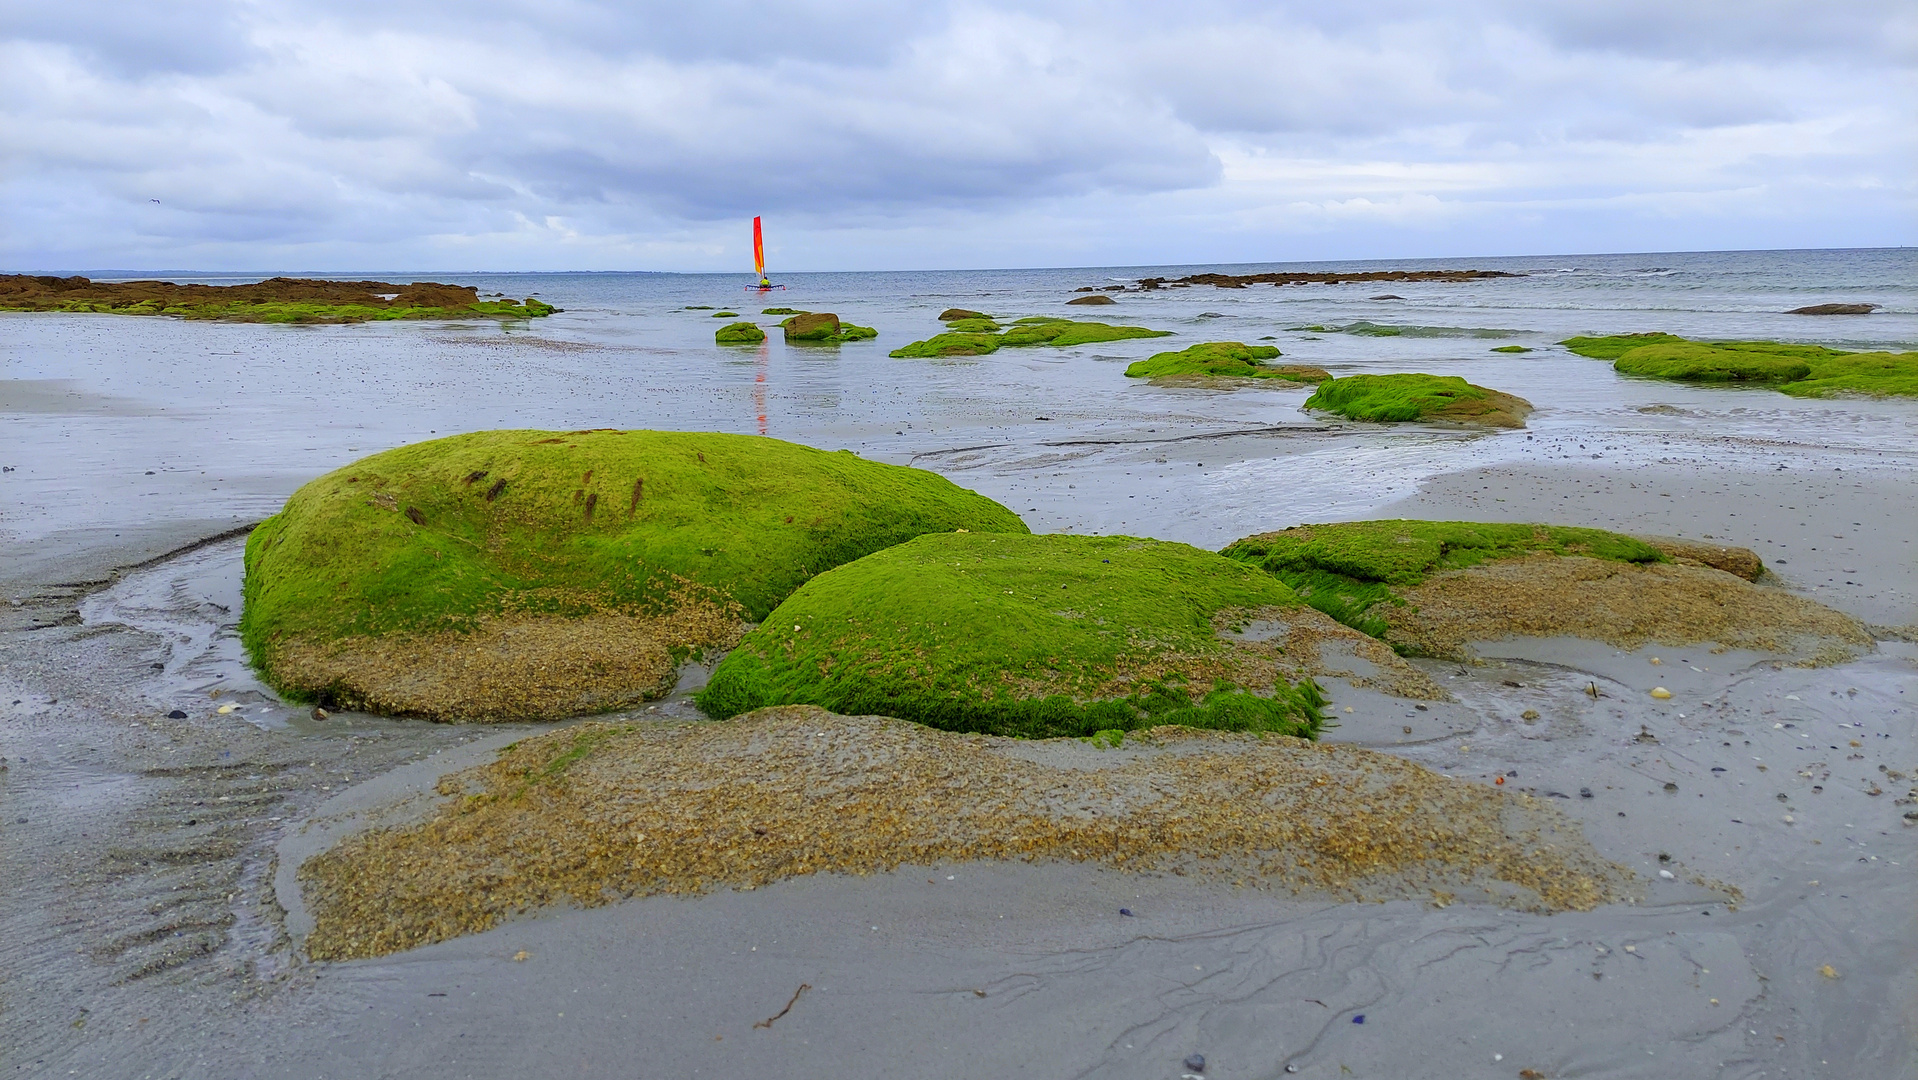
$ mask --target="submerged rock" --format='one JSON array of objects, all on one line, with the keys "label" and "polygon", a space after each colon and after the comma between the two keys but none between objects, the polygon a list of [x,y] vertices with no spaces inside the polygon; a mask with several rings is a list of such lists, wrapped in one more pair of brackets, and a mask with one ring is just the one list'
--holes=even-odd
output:
[{"label": "submerged rock", "polygon": [[253,663],[282,694],[321,705],[443,720],[535,720],[622,707],[669,690],[677,664],[708,649],[725,648],[811,576],[926,532],[967,529],[1022,533],[1025,525],[1006,508],[931,473],[741,434],[600,431],[497,431],[443,438],[375,455],[306,484],[248,538],[241,635]]},{"label": "submerged rock", "polygon": [[1882,305],[1867,303],[1827,303],[1823,304],[1805,306],[1789,310],[1787,314],[1802,315],[1859,315],[1870,314]]},{"label": "submerged rock", "polygon": [[1091,306],[1116,304],[1115,300],[1111,297],[1102,293],[1095,293],[1065,301],[1067,305],[1084,305]]},{"label": "submerged rock", "polygon": [[1045,316],[1019,318],[1002,334],[986,332],[946,332],[927,340],[912,343],[889,353],[893,358],[922,358],[989,354],[1003,346],[1014,347],[1048,344],[1060,347],[1127,339],[1169,336],[1171,332],[1093,322],[1084,322]]},{"label": "submerged rock", "polygon": [[1326,411],[1355,420],[1378,422],[1422,422],[1439,421],[1507,428],[1522,428],[1532,407],[1525,399],[1468,383],[1461,377],[1410,373],[1386,375],[1355,375],[1323,382],[1302,407]]},{"label": "submerged rock", "polygon": [[1705,546],[1563,526],[1390,520],[1305,526],[1245,538],[1223,549],[1224,556],[1263,568],[1295,589],[1307,603],[1344,623],[1381,638],[1406,654],[1468,660],[1471,641],[1572,635],[1632,649],[1649,642],[1678,645],[1713,642],[1726,647],[1773,651],[1803,662],[1832,663],[1871,649],[1871,635],[1855,619],[1793,594],[1760,586],[1692,557],[1704,554],[1757,577],[1756,556],[1737,548],[1699,550]]}]

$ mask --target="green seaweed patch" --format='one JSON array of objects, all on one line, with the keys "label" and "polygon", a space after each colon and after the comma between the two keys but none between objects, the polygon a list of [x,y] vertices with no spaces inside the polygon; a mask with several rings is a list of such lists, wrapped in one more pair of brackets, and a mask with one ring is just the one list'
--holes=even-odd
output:
[{"label": "green seaweed patch", "polygon": [[1621,374],[1686,382],[1760,384],[1792,396],[1813,398],[1849,395],[1878,396],[1918,396],[1918,352],[1847,352],[1819,346],[1761,341],[1698,342],[1667,334],[1638,334],[1607,337],[1576,337],[1560,343],[1578,355],[1610,360]]},{"label": "green seaweed patch", "polygon": [[946,324],[948,332],[969,333],[997,333],[1003,328],[990,318],[982,317],[950,320]]},{"label": "green seaweed patch", "polygon": [[1049,345],[1061,347],[1138,338],[1170,336],[1171,332],[1135,327],[1040,316],[1019,318],[1002,334],[971,332],[947,332],[923,341],[911,343],[890,353],[895,358],[918,358],[952,356],[985,355],[1003,347]]},{"label": "green seaweed patch", "polygon": [[763,437],[710,433],[597,430],[572,432],[488,431],[437,439],[380,453],[309,482],[250,534],[246,551],[241,641],[270,678],[274,642],[289,638],[318,641],[406,632],[467,631],[483,619],[505,615],[647,614],[672,609],[685,589],[734,604],[759,619],[815,574],[926,532],[964,528],[1020,533],[1026,526],[1005,507],[927,471],[873,462]]},{"label": "green seaweed patch", "polygon": [[836,315],[829,313],[801,313],[786,318],[781,323],[786,341],[791,344],[834,345],[856,340],[868,340],[877,337],[876,329],[841,322]]},{"label": "green seaweed patch", "polygon": [[1490,351],[1497,353],[1514,354],[1519,354],[1528,353],[1535,350],[1529,347],[1518,345],[1507,345],[1503,346],[1493,347]]},{"label": "green seaweed patch", "polygon": [[1001,337],[990,333],[941,333],[923,341],[914,342],[893,351],[888,355],[895,358],[929,358],[979,356],[995,352],[1001,345]]},{"label": "green seaweed patch", "polygon": [[1529,402],[1508,394],[1467,383],[1462,377],[1417,373],[1381,375],[1356,375],[1324,381],[1303,406],[1367,422],[1424,422],[1439,421],[1521,429],[1531,409]]},{"label": "green seaweed patch", "polygon": [[737,318],[740,313],[731,311],[716,311],[712,313],[711,317],[716,318]]},{"label": "green seaweed patch", "polygon": [[160,315],[192,320],[292,324],[343,324],[375,321],[440,320],[480,316],[503,318],[541,318],[561,310],[536,299],[481,301],[463,307],[421,306],[376,306],[364,304],[314,301],[223,301],[203,303],[150,300],[126,303],[98,299],[12,304],[0,297],[0,310],[25,310],[134,315]]},{"label": "green seaweed patch", "polygon": [[890,715],[949,730],[1027,737],[1089,736],[1165,724],[1315,737],[1322,724],[1323,692],[1312,682],[1271,682],[1270,667],[1243,664],[1247,647],[1222,638],[1214,621],[1300,603],[1274,575],[1185,545],[1126,537],[1014,536],[949,533],[921,537],[822,574],[797,591],[727,656],[696,700],[709,715],[727,717],[772,704],[816,704],[840,713]]},{"label": "green seaweed patch", "polygon": [[766,332],[754,323],[742,321],[733,323],[719,329],[715,333],[716,344],[758,344],[766,339]]},{"label": "green seaweed patch", "polygon": [[1180,351],[1160,353],[1132,364],[1125,371],[1126,376],[1149,378],[1186,377],[1262,378],[1309,383],[1321,382],[1331,377],[1322,369],[1304,365],[1270,365],[1263,362],[1282,355],[1276,347],[1251,345],[1235,342],[1212,342],[1194,345]]},{"label": "green seaweed patch", "polygon": [[714,310],[713,306],[707,305],[689,305],[681,309],[691,311],[709,311]]},{"label": "green seaweed patch", "polygon": [[761,315],[769,315],[786,316],[807,314],[808,312],[804,310],[787,307],[769,307],[762,310]]},{"label": "green seaweed patch", "polygon": [[1382,520],[1303,526],[1244,538],[1222,549],[1221,555],[1270,572],[1297,592],[1307,603],[1340,622],[1378,638],[1386,637],[1387,623],[1374,609],[1381,603],[1401,606],[1406,603],[1399,590],[1420,584],[1434,573],[1540,554],[1586,557],[1638,564],[1670,561],[1655,548],[1639,539],[1597,529],[1529,524],[1499,524],[1447,521]]},{"label": "green seaweed patch", "polygon": [[1312,325],[1289,327],[1289,331],[1319,333],[1340,333],[1370,337],[1460,338],[1496,339],[1516,336],[1524,331],[1506,329],[1382,324],[1361,320],[1343,325]]}]

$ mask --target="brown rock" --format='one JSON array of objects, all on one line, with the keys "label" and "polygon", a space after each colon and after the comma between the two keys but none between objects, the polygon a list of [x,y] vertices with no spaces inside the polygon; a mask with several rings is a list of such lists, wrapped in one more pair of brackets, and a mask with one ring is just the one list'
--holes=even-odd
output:
[{"label": "brown rock", "polygon": [[1113,298],[1102,293],[1092,293],[1094,294],[1079,297],[1065,302],[1069,305],[1108,305],[1117,303]]},{"label": "brown rock", "polygon": [[990,318],[983,313],[966,309],[950,308],[941,313],[937,318],[943,322],[947,322],[965,319],[971,319]]},{"label": "brown rock", "polygon": [[1881,305],[1862,303],[1828,303],[1794,308],[1785,313],[1799,315],[1858,315],[1869,314]]},{"label": "brown rock", "polygon": [[1637,537],[1677,562],[1701,565],[1726,572],[1749,581],[1756,581],[1765,572],[1762,560],[1751,549],[1668,537],[1643,536]]}]

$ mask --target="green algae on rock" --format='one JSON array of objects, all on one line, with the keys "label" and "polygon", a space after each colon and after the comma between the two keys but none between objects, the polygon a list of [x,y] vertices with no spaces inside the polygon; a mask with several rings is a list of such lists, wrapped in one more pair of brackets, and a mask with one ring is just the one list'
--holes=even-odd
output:
[{"label": "green algae on rock", "polygon": [[1497,353],[1516,354],[1528,353],[1535,350],[1529,347],[1518,345],[1506,345],[1504,346],[1493,347],[1490,351]]},{"label": "green algae on rock", "polygon": [[968,309],[950,308],[944,311],[937,317],[940,322],[950,322],[959,320],[990,319],[989,315]]},{"label": "green algae on rock", "polygon": [[1473,641],[1518,637],[1579,637],[1632,649],[1650,642],[1674,645],[1702,643],[1783,653],[1802,663],[1837,663],[1872,649],[1871,635],[1857,620],[1787,591],[1752,584],[1763,565],[1746,549],[1616,534],[1594,529],[1542,525],[1407,521],[1374,521],[1305,526],[1249,537],[1228,546],[1222,554],[1272,572],[1318,610],[1381,639],[1403,654],[1470,660]]},{"label": "green algae on rock", "polygon": [[737,318],[740,313],[731,311],[716,311],[711,314],[711,318]]},{"label": "green algae on rock", "polygon": [[786,342],[794,344],[839,344],[847,341],[872,339],[878,335],[876,329],[843,323],[833,313],[799,313],[784,319],[781,324]]},{"label": "green algae on rock", "polygon": [[752,322],[741,321],[733,323],[719,329],[715,333],[716,344],[756,344],[764,341],[766,337],[765,331]]},{"label": "green algae on rock", "polygon": [[709,648],[724,648],[813,575],[927,532],[962,528],[1020,533],[1025,525],[1005,507],[930,473],[760,437],[727,434],[600,430],[576,432],[494,431],[438,439],[377,454],[306,484],[248,538],[241,640],[270,685],[294,699],[441,720],[544,720],[629,705],[669,690],[676,664]]},{"label": "green algae on rock", "polygon": [[1043,316],[1019,318],[1002,334],[987,332],[946,332],[926,340],[911,343],[890,353],[893,358],[919,358],[984,355],[1003,347],[1031,346],[1048,344],[1059,347],[1128,339],[1170,336],[1171,332]]},{"label": "green algae on rock", "polygon": [[1310,679],[1288,682],[1277,646],[1230,631],[1302,606],[1292,591],[1270,575],[1186,545],[1126,537],[1028,536],[932,533],[822,574],[793,594],[725,658],[697,699],[701,709],[720,719],[772,704],[815,704],[829,709],[894,716],[949,730],[1030,737],[1074,736],[1166,724],[1315,736],[1321,724],[1322,693]]},{"label": "green algae on rock", "polygon": [[1589,555],[1593,557],[1638,563],[1659,562],[1665,558],[1657,549],[1638,539],[1594,529],[1526,524],[1381,520],[1305,526],[1243,538],[1221,550],[1225,557],[1255,565],[1277,576],[1311,605],[1347,625],[1382,638],[1386,623],[1371,611],[1379,603],[1403,604],[1395,589],[1418,584],[1435,572],[1539,553]]},{"label": "green algae on rock", "polygon": [[1878,396],[1918,396],[1918,352],[1846,352],[1818,346],[1761,341],[1702,342],[1662,333],[1573,338],[1559,343],[1578,355],[1613,361],[1615,369],[1624,374],[1686,382],[1760,384],[1792,396],[1815,398],[1845,395]]},{"label": "green algae on rock", "polygon": [[1356,375],[1324,381],[1302,407],[1330,412],[1356,420],[1374,422],[1409,422],[1440,421],[1519,429],[1532,408],[1526,400],[1466,382],[1462,377],[1407,373],[1386,375]]},{"label": "green algae on rock", "polygon": [[772,315],[785,316],[809,314],[805,311],[788,307],[770,307],[762,310],[761,315]]},{"label": "green algae on rock", "polygon": [[1294,384],[1317,383],[1329,379],[1330,375],[1321,368],[1305,365],[1271,365],[1263,362],[1281,356],[1278,348],[1231,342],[1210,342],[1194,345],[1180,351],[1159,353],[1130,365],[1125,372],[1126,377],[1188,380],[1200,384],[1209,379],[1271,379]]},{"label": "green algae on rock", "polygon": [[159,315],[195,320],[273,323],[353,323],[371,321],[444,319],[476,317],[529,318],[546,316],[561,310],[534,298],[480,300],[475,287],[423,282],[401,285],[372,281],[338,281],[277,277],[256,283],[229,286],[185,285],[156,281],[94,282],[84,277],[0,275],[0,310]]}]

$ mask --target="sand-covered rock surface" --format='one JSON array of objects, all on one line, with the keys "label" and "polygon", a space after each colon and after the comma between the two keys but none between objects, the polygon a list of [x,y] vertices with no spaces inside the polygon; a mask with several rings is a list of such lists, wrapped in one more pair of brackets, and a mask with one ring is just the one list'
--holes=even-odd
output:
[{"label": "sand-covered rock surface", "polygon": [[1221,877],[1237,884],[1369,899],[1422,898],[1445,905],[1462,895],[1533,910],[1584,909],[1634,895],[1633,875],[1593,852],[1574,823],[1540,801],[1454,780],[1385,753],[1283,737],[1159,728],[1108,749],[1073,740],[1028,741],[951,734],[880,717],[844,717],[809,706],[764,709],[726,722],[590,724],[522,741],[489,765],[442,780],[443,807],[421,824],[355,835],[299,871],[316,922],[305,948],[315,959],[375,956],[486,929],[513,915],[558,904],[594,907],[625,897],[756,887],[808,873],[863,874],[954,860],[1056,860]]}]

